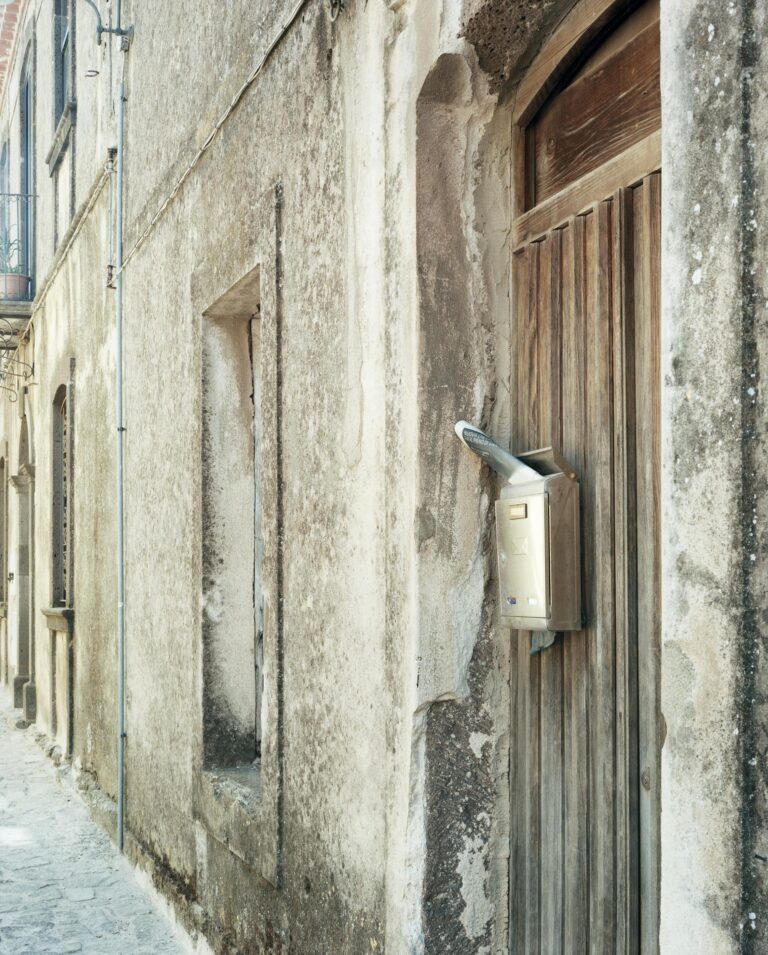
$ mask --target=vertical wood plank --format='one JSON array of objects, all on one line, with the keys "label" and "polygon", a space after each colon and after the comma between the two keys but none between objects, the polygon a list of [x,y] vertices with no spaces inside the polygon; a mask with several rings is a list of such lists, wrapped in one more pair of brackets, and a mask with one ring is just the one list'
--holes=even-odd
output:
[{"label": "vertical wood plank", "polygon": [[[513,952],[522,955],[538,955],[540,948],[540,895],[539,872],[540,841],[539,804],[539,717],[540,693],[538,660],[529,656],[530,633],[513,631],[512,639],[517,643],[512,655],[516,662],[516,709],[512,736],[515,742],[515,788],[512,792],[514,827],[513,842],[516,865],[513,879],[510,934]],[[518,268],[519,278],[516,303],[517,365],[517,390],[523,400],[518,401],[515,433],[517,446],[527,446],[536,436],[538,412],[538,305],[539,247],[533,243],[525,251]]]},{"label": "vertical wood plank", "polygon": [[515,644],[517,634],[512,630],[510,637],[512,644],[510,655],[510,734],[509,774],[510,796],[510,849],[508,906],[509,929],[509,949],[510,955],[521,951],[521,941],[524,937],[524,931],[521,931],[521,914],[524,904],[523,853],[522,824],[519,800],[522,789],[524,777],[522,762],[524,757],[519,748],[520,740],[520,715],[522,708],[520,697],[520,679],[519,666]]},{"label": "vertical wood plank", "polygon": [[526,132],[518,124],[512,123],[512,151],[513,155],[512,172],[512,204],[513,220],[523,214],[529,206],[527,192],[531,178],[528,172],[528,153]]},{"label": "vertical wood plank", "polygon": [[632,198],[630,190],[619,189],[613,199],[612,259],[613,277],[613,349],[614,532],[616,651],[616,711],[615,734],[616,758],[616,863],[617,955],[636,955],[639,947],[639,868],[637,784],[637,639],[636,616],[636,544],[634,423],[635,416],[634,345]]},{"label": "vertical wood plank", "polygon": [[526,761],[525,797],[526,853],[526,923],[525,944],[521,951],[535,955],[541,953],[540,930],[540,912],[541,902],[540,879],[541,842],[540,819],[540,660],[539,655],[531,656],[529,652],[530,644],[530,632],[518,634],[518,654],[521,661],[521,672],[527,670],[528,694],[524,725],[527,746]]},{"label": "vertical wood plank", "polygon": [[540,243],[533,243],[526,249],[526,260],[527,272],[525,282],[527,297],[520,302],[517,336],[518,348],[517,362],[518,384],[518,423],[516,435],[519,448],[524,448],[536,441],[538,428],[540,395],[539,390],[539,377],[538,354],[539,345],[538,312],[539,267]]},{"label": "vertical wood plank", "polygon": [[[530,632],[518,634],[518,650],[522,670],[527,671],[528,691],[528,703],[525,722],[527,755],[526,760],[526,934],[524,951],[536,955],[541,952],[540,924],[541,900],[540,868],[541,854],[540,785],[540,714],[541,696],[540,673],[540,655],[530,656]],[[527,349],[529,384],[527,392],[530,396],[529,413],[524,432],[520,437],[523,447],[535,447],[537,443],[541,400],[539,353],[539,337],[541,333],[539,319],[542,250],[539,242],[531,245],[531,275],[536,277],[531,282],[530,308],[527,314],[530,319],[530,328],[526,338],[530,344]]]},{"label": "vertical wood plank", "polygon": [[[541,902],[541,952],[550,955],[563,955],[563,874],[564,870],[563,819],[563,643],[561,634],[553,646],[540,655],[541,686],[540,729],[541,862],[540,867]],[[540,244],[539,335],[540,400],[537,445],[561,447],[561,355],[562,233],[556,229]]]},{"label": "vertical wood plank", "polygon": [[[589,883],[588,756],[589,718],[588,705],[588,632],[569,633],[563,640],[564,702],[563,736],[564,744],[564,864],[563,955],[585,955],[589,947]],[[562,444],[564,456],[572,463],[581,477],[585,472],[586,405],[585,400],[586,343],[585,298],[585,218],[580,216],[571,220],[563,236],[562,351]],[[583,576],[589,572],[582,558]]]},{"label": "vertical wood plank", "polygon": [[637,472],[638,648],[639,706],[641,874],[641,955],[657,955],[659,922],[660,808],[660,495],[660,253],[661,175],[648,176],[635,191],[635,238],[638,262],[636,289]]},{"label": "vertical wood plank", "polygon": [[590,703],[591,709],[590,738],[590,817],[591,821],[590,864],[591,952],[595,955],[616,951],[615,820],[615,758],[614,735],[615,650],[613,537],[612,350],[611,201],[598,203],[593,213],[587,241],[591,299],[588,311],[588,414],[587,443],[591,476],[591,508],[594,552],[593,615],[590,654]]},{"label": "vertical wood plank", "polygon": [[538,403],[536,419],[529,439],[536,447],[549,444],[549,434],[553,420],[553,411],[557,404],[553,397],[553,389],[559,387],[559,383],[553,381],[551,355],[556,339],[553,327],[552,304],[553,286],[556,282],[552,273],[553,267],[553,252],[557,233],[549,233],[543,240],[536,244],[539,250],[539,277],[537,311],[537,330]]},{"label": "vertical wood plank", "polygon": [[530,346],[526,336],[530,334],[528,327],[530,320],[524,316],[529,308],[531,270],[530,265],[531,248],[527,247],[513,255],[513,283],[514,295],[513,306],[514,312],[512,321],[513,329],[514,352],[512,357],[515,393],[515,399],[512,403],[511,414],[512,440],[513,448],[520,435],[526,431],[527,412],[521,399],[529,379],[524,353],[529,353]]},{"label": "vertical wood plank", "polygon": [[[522,728],[527,698],[525,681],[515,643],[517,636],[514,630],[510,635],[513,642],[510,663],[512,670],[510,677],[511,692],[510,759],[510,866],[509,932],[511,955],[524,951],[525,933],[525,887],[526,883],[524,795],[526,750]],[[515,294],[513,322],[516,356],[520,355],[523,346],[524,312],[528,309],[529,291],[529,249],[513,255],[513,278]],[[518,435],[522,427],[522,401],[513,402],[513,433]],[[517,358],[515,374],[516,394],[520,395],[527,379],[519,380],[522,362]]]}]

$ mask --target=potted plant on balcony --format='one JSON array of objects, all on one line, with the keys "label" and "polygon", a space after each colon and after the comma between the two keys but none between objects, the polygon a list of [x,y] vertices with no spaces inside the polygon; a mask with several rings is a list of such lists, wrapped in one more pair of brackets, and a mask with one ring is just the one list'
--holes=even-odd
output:
[{"label": "potted plant on balcony", "polygon": [[0,299],[22,301],[28,298],[30,282],[30,276],[24,273],[20,260],[21,245],[18,239],[12,239],[7,231],[1,231],[0,236]]}]

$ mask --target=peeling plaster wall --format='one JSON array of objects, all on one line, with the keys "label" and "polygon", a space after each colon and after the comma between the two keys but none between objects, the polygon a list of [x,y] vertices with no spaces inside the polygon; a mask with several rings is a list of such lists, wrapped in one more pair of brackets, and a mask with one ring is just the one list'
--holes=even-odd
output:
[{"label": "peeling plaster wall", "polygon": [[[422,79],[416,106],[416,217],[419,308],[418,425],[418,479],[415,530],[418,616],[415,703],[420,719],[414,726],[410,847],[422,846],[421,867],[413,865],[408,874],[421,882],[421,930],[411,952],[498,953],[506,951],[509,842],[509,673],[512,633],[496,621],[492,505],[500,489],[454,439],[453,423],[463,417],[480,423],[504,444],[510,443],[510,184],[512,163],[510,105],[515,88],[505,81],[509,74],[488,65],[488,47],[503,33],[508,66],[530,58],[568,4],[549,6],[547,17],[523,4],[501,11],[491,4],[454,12],[456,20],[429,18],[422,5],[398,38],[398,44],[426,51],[428,31],[440,22],[440,43],[424,61],[432,66]],[[519,26],[529,14],[531,27]]]},{"label": "peeling plaster wall", "polygon": [[[376,231],[357,236],[348,229],[343,198],[353,171],[375,186],[376,173],[355,155],[360,146],[347,137],[342,80],[340,31],[374,29],[376,16],[333,27],[323,4],[310,3],[174,202],[136,253],[126,277],[127,314],[152,319],[128,323],[126,366],[143,370],[127,380],[128,429],[145,430],[165,408],[169,423],[160,458],[153,442],[129,441],[127,458],[129,631],[129,825],[152,854],[165,862],[212,916],[211,935],[221,947],[228,941],[244,951],[375,951],[384,938],[383,883],[389,766],[385,730],[389,701],[382,685],[384,589],[377,570],[381,485],[382,415],[380,308],[365,278],[346,278],[359,241],[375,261]],[[283,593],[274,595],[274,613],[283,615],[284,657],[265,659],[268,675],[283,666],[282,717],[275,696],[267,702],[265,734],[282,733],[283,782],[275,820],[279,887],[260,879],[261,859],[248,857],[249,868],[210,830],[195,839],[188,817],[200,764],[199,642],[201,605],[199,551],[182,543],[200,539],[200,316],[228,287],[258,264],[263,288],[281,283],[281,364],[276,416],[265,421],[265,458],[274,453],[280,428],[283,465]],[[210,17],[189,45],[180,26],[169,48],[153,27],[153,10],[136,8],[137,39],[130,70],[129,154],[128,246],[129,250],[285,15],[286,8],[240,4],[223,18]],[[265,237],[271,223],[256,214],[271,205],[278,181],[283,189],[280,280]],[[184,76],[208,59],[228,63],[223,76],[209,76],[174,105]],[[167,89],[160,88],[148,65],[159,58],[168,60]],[[168,139],[168,117],[177,154],[161,160]],[[169,721],[168,700],[188,703]],[[176,579],[175,588],[158,590],[156,579]],[[348,308],[348,281],[360,302]],[[237,43],[240,36],[253,38],[251,51]],[[180,5],[171,12],[172,23],[185,16]]]},{"label": "peeling plaster wall", "polygon": [[417,176],[420,298],[419,503],[416,527],[419,571],[418,704],[425,712],[425,859],[423,877],[424,952],[490,952],[495,927],[491,853],[494,813],[494,746],[472,750],[469,737],[492,739],[496,728],[492,704],[495,663],[508,636],[482,624],[489,609],[483,598],[491,567],[489,505],[494,489],[487,487],[453,435],[452,424],[461,417],[486,422],[495,395],[493,319],[489,314],[484,279],[471,265],[482,257],[467,241],[474,239],[478,138],[493,111],[483,101],[485,83],[464,51],[440,56],[423,85],[417,109]]},{"label": "peeling plaster wall", "polygon": [[664,367],[663,580],[662,707],[668,729],[662,767],[662,951],[680,953],[761,952],[768,943],[765,884],[766,829],[765,808],[765,486],[768,473],[761,368],[766,343],[764,210],[768,198],[765,157],[759,147],[768,130],[763,74],[768,37],[763,6],[750,0],[740,3],[662,2],[662,88],[664,121],[663,354]]},{"label": "peeling plaster wall", "polygon": [[[105,287],[108,252],[114,245],[110,235],[110,187],[103,175],[109,147],[116,142],[111,107],[115,79],[111,51],[94,43],[94,16],[78,3],[75,32],[77,75],[74,91],[78,101],[78,118],[61,164],[53,177],[45,160],[55,135],[52,55],[54,28],[53,7],[44,0],[32,0],[24,5],[5,90],[0,126],[9,134],[11,190],[19,189],[19,125],[18,98],[23,58],[29,49],[35,65],[33,92],[33,185],[35,196],[35,235],[36,295],[30,328],[16,358],[34,371],[29,379],[15,381],[26,394],[14,405],[3,395],[0,426],[10,452],[10,475],[19,471],[20,412],[25,412],[30,430],[30,453],[35,465],[35,524],[33,617],[38,726],[52,734],[51,689],[51,634],[41,610],[52,605],[51,517],[53,400],[58,387],[70,380],[74,358],[74,478],[70,491],[70,516],[75,525],[74,565],[85,586],[77,589],[74,653],[75,692],[74,707],[75,764],[87,773],[96,773],[105,794],[115,794],[115,662],[114,639],[115,600],[114,565],[114,394],[113,293]],[[9,522],[9,570],[14,571],[18,544],[17,494],[11,490]],[[18,586],[10,585],[7,623],[15,635],[20,613]],[[99,78],[85,79],[87,68],[99,70]]]},{"label": "peeling plaster wall", "polygon": [[[496,622],[492,506],[499,489],[453,437],[456,418],[475,419],[503,443],[510,442],[510,108],[517,78],[570,6],[569,0],[353,0],[334,26],[323,3],[310,0],[260,76],[179,190],[178,180],[284,19],[289,5],[239,2],[201,7],[191,30],[187,5],[155,2],[125,4],[137,32],[127,70],[126,239],[125,307],[128,693],[127,805],[130,854],[219,952],[507,954],[507,909],[510,632]],[[759,952],[766,946],[763,707],[765,441],[759,366],[765,344],[761,210],[768,186],[759,144],[768,132],[763,73],[768,40],[760,5],[663,0],[664,206],[664,591],[663,706],[668,732],[663,754],[662,954]],[[74,207],[86,215],[59,268],[53,233],[53,185],[43,160],[52,132],[50,9],[29,3],[19,45],[35,32],[37,71],[38,286],[51,276],[20,357],[35,367],[25,404],[37,461],[35,587],[39,727],[51,731],[48,631],[39,609],[50,602],[50,411],[55,391],[75,358],[75,761],[82,786],[108,827],[114,826],[115,765],[113,299],[104,279],[111,243],[109,185],[93,191],[115,137],[112,103],[120,60],[114,44],[95,47],[90,10],[78,6]],[[277,539],[283,543],[281,594],[274,582],[267,631],[284,635],[266,657],[264,790],[239,803],[203,774],[202,412],[203,312],[256,265],[260,268],[264,319],[274,360],[263,378],[273,414],[264,435],[265,460],[282,453],[281,517],[265,553],[265,577],[277,581]],[[16,406],[1,403],[0,432],[16,473],[21,420]],[[8,85],[2,121],[16,131],[19,54]],[[12,652],[19,607],[12,587],[7,618]],[[9,570],[17,546],[12,490]],[[264,495],[276,502],[278,477],[271,470]],[[60,237],[69,217],[59,208]]]},{"label": "peeling plaster wall", "polygon": [[[492,801],[505,757],[486,709],[490,674],[494,712],[503,710],[504,635],[497,643],[483,606],[491,551],[487,518],[494,488],[478,486],[475,465],[461,460],[450,428],[454,412],[488,414],[492,382],[493,318],[474,323],[468,352],[461,324],[477,300],[507,299],[500,273],[492,290],[474,265],[482,257],[474,198],[478,144],[493,116],[493,99],[461,32],[462,7],[436,3],[352,6],[333,28],[321,3],[309,4],[262,76],[128,264],[125,285],[128,717],[127,784],[129,851],[216,946],[253,951],[375,951],[385,943],[393,951],[438,950],[456,923],[470,946],[491,938],[497,896],[503,896],[503,858],[488,877],[488,838],[500,815]],[[274,286],[274,250],[263,238],[273,224],[266,213],[279,180],[284,190],[283,428],[285,540],[284,780],[279,820],[270,816],[282,868],[276,889],[223,843],[236,835],[197,819],[201,766],[200,419],[201,313],[256,263]],[[28,400],[39,461],[36,606],[49,603],[50,404],[66,361],[75,356],[76,431],[75,520],[76,567],[75,759],[96,810],[112,827],[115,789],[113,299],[103,282],[109,251],[110,192],[103,187],[34,317],[34,333],[22,354],[36,365]],[[131,251],[281,20],[284,10],[240,5],[185,32],[181,6],[126,8],[137,29],[127,73],[126,248]],[[459,263],[464,307],[452,339],[430,360],[446,315],[420,326],[415,251],[417,98],[429,70],[444,52],[458,55],[456,89],[442,90],[439,72],[426,99],[447,113],[432,124],[433,144],[449,128],[458,136],[451,174],[459,207],[438,283]],[[95,48],[87,10],[79,9],[75,207],[82,210],[115,137],[110,103],[121,60],[111,45]],[[37,150],[40,188],[39,276],[48,276],[54,260],[51,181],[39,154]],[[442,738],[456,729],[455,757],[478,765],[459,802],[451,796],[451,765],[438,758]],[[47,630],[38,621],[39,728],[50,731]],[[487,170],[486,223],[503,232],[505,191]],[[422,910],[442,877],[454,895],[443,928]],[[48,74],[39,72],[39,129],[52,103]],[[49,58],[45,10],[37,4],[37,53]],[[430,409],[431,398],[454,384],[457,367],[467,388]],[[13,408],[2,410],[10,445],[19,438]],[[468,827],[453,814],[474,809],[475,794],[485,808]],[[275,732],[275,693],[267,698],[267,726]],[[426,332],[430,343],[416,363],[414,344]],[[446,436],[452,464],[440,473]],[[424,421],[414,415],[420,388],[423,401]],[[223,65],[219,73],[199,68],[213,60]]]}]

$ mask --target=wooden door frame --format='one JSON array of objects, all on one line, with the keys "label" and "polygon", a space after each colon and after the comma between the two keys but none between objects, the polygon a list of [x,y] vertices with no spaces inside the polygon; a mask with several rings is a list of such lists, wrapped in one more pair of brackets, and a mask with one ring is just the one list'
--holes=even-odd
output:
[{"label": "wooden door frame", "polygon": [[[512,131],[511,249],[513,254],[526,247],[612,198],[619,221],[619,231],[626,229],[626,204],[632,188],[651,176],[658,189],[658,177],[652,175],[661,169],[661,128],[653,132],[571,183],[568,187],[533,206],[526,206],[527,178],[530,174],[526,144],[526,131],[553,92],[578,68],[578,62],[598,48],[603,37],[607,38],[622,21],[642,5],[642,0],[580,0],[545,44],[522,80],[511,111]],[[647,870],[657,882],[656,899],[642,903],[649,906],[650,922],[655,922],[658,940],[659,893],[657,861]],[[639,792],[641,756],[635,753],[632,771],[637,792],[628,797],[636,800]],[[642,894],[643,879],[639,868],[639,855],[644,854],[640,833],[636,850],[638,857],[632,864],[638,864],[636,891]],[[639,728],[636,743],[638,750],[642,747],[642,733]],[[656,690],[661,679],[660,662],[657,677],[652,689]],[[624,295],[625,277],[621,276],[619,295]],[[641,904],[638,900],[637,917],[642,922]],[[651,827],[658,836],[659,819]],[[636,822],[640,825],[640,807],[638,801]],[[660,536],[656,541],[657,550],[661,544]],[[657,386],[661,395],[661,380]],[[647,938],[654,937],[650,929]],[[639,685],[639,670],[636,676]]]},{"label": "wooden door frame", "polygon": [[526,156],[523,142],[527,126],[563,77],[601,35],[640,5],[641,0],[579,0],[537,55],[523,78],[517,91],[512,111],[512,144],[513,166],[512,199],[512,245],[515,250],[543,235],[572,216],[585,212],[597,202],[621,188],[637,183],[661,166],[661,131],[654,133],[584,176],[568,188],[565,199],[558,193],[526,212],[525,205]]}]

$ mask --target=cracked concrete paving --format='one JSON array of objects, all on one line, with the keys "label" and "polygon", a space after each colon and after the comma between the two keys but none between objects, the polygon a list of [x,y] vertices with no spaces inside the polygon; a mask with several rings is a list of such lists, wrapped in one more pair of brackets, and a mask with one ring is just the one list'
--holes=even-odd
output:
[{"label": "cracked concrete paving", "polygon": [[86,955],[161,955],[190,952],[189,943],[158,908],[137,881],[132,870],[88,812],[76,793],[58,786],[53,765],[27,731],[17,730],[13,724],[20,711],[12,710],[6,689],[0,690],[0,955],[57,955],[61,953],[82,953]]}]

